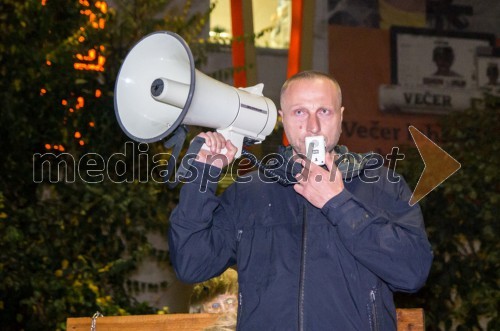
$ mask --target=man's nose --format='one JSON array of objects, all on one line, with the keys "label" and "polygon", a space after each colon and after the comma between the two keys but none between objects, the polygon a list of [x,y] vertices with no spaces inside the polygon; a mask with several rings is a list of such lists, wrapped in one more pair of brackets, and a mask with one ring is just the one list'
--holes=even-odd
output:
[{"label": "man's nose", "polygon": [[314,133],[318,133],[320,130],[320,124],[318,119],[316,115],[315,117],[315,114],[310,115],[307,122],[307,128],[308,132]]}]

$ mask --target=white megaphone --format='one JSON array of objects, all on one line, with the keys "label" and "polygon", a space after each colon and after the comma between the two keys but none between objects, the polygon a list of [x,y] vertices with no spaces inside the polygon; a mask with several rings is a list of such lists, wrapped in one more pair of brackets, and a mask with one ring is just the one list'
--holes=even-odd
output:
[{"label": "white megaphone", "polygon": [[132,139],[141,142],[154,142],[165,138],[181,125],[192,125],[216,129],[234,144],[238,149],[236,157],[240,156],[244,142],[260,143],[273,131],[277,118],[276,105],[262,94],[263,83],[247,89],[238,89],[215,80],[195,69],[193,56],[186,42],[176,34],[165,30],[148,35],[139,41],[128,53],[120,69],[115,88],[115,112],[122,130]]}]

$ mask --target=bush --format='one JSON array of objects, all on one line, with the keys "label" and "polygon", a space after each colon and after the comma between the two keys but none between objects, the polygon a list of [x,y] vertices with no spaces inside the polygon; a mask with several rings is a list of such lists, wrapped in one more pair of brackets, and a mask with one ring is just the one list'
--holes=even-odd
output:
[{"label": "bush", "polygon": [[[496,98],[487,95],[485,110],[472,109],[447,115],[442,120],[442,139],[440,146],[461,163],[461,169],[420,202],[423,212],[429,237],[435,256],[430,275],[424,289],[415,296],[397,296],[398,306],[419,306],[425,309],[427,330],[500,330],[499,313],[500,245],[497,236],[500,232],[498,223],[500,192],[500,183],[498,177],[500,145],[498,141],[498,132],[500,132],[500,104]],[[405,177],[415,184],[421,171],[417,171],[415,164],[421,164],[420,157],[415,150],[407,155],[402,172]]]}]

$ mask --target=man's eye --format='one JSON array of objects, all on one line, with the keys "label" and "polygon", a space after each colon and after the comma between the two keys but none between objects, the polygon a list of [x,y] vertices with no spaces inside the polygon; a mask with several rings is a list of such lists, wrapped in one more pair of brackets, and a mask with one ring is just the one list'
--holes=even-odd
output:
[{"label": "man's eye", "polygon": [[330,110],[326,108],[321,108],[320,111],[321,114],[326,114],[330,113]]},{"label": "man's eye", "polygon": [[213,303],[212,306],[213,309],[217,309],[220,308],[220,303]]}]

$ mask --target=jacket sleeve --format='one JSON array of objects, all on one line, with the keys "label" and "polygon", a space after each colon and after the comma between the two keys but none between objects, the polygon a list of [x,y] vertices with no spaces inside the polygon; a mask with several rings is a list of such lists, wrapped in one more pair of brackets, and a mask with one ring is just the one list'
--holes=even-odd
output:
[{"label": "jacket sleeve", "polygon": [[350,191],[345,189],[338,195],[327,202],[322,211],[337,230],[344,245],[358,261],[384,281],[394,291],[415,292],[425,284],[433,258],[432,250],[425,231],[423,219],[420,208],[417,204],[410,207],[409,203],[411,192],[401,176],[399,183],[390,183],[380,175],[380,183],[363,183],[363,189]]},{"label": "jacket sleeve", "polygon": [[235,234],[225,208],[221,204],[219,199],[215,194],[217,184],[214,180],[220,174],[220,169],[197,162],[193,162],[192,169],[194,180],[184,184],[181,190],[178,204],[171,214],[168,233],[170,258],[178,278],[182,281],[188,283],[201,282],[218,275],[235,263]]}]

